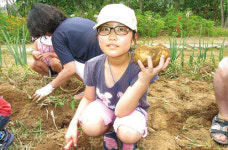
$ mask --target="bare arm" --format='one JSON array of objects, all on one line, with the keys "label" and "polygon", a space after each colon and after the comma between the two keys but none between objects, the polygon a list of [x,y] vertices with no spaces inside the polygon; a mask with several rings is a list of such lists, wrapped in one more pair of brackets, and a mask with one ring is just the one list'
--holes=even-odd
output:
[{"label": "bare arm", "polygon": [[[52,92],[53,92],[53,90],[63,84],[70,79],[73,75],[77,76],[76,72],[75,63],[74,61],[68,63],[63,66],[64,67],[62,71],[60,72],[59,73],[55,79],[51,82],[45,86],[40,89],[36,90],[36,91],[32,97],[32,99],[39,101]],[[81,79],[80,77],[77,78]]]},{"label": "bare arm", "polygon": [[34,48],[37,52],[38,50],[38,42],[36,40],[34,43]]},{"label": "bare arm", "polygon": [[63,69],[51,83],[52,87],[55,88],[56,88],[63,84],[67,81],[74,75],[76,75],[76,69],[75,62],[73,61],[71,62],[70,62],[64,65],[63,68]]},{"label": "bare arm", "polygon": [[86,86],[83,98],[82,99],[80,102],[76,112],[71,122],[73,121],[74,122],[78,125],[79,125],[79,121],[78,123],[79,118],[84,110],[88,105],[90,103],[95,100],[96,97],[95,88],[94,86]]},{"label": "bare arm", "polygon": [[149,64],[147,68],[144,67],[141,61],[139,62],[138,63],[141,69],[141,70],[138,75],[138,79],[131,88],[129,86],[123,95],[120,99],[116,106],[115,113],[116,116],[119,117],[123,117],[128,115],[135,110],[137,106],[140,99],[146,91],[148,89],[150,81],[153,77],[168,66],[170,59],[170,58],[165,61],[163,56],[161,59],[159,65],[155,68],[153,68],[152,61],[150,57],[148,60],[148,64]]},{"label": "bare arm", "polygon": [[68,128],[67,132],[65,136],[65,140],[67,144],[68,143],[72,141],[73,141],[74,145],[77,145],[77,141],[79,137],[78,127],[79,123],[79,118],[85,109],[91,102],[95,100],[96,97],[95,88],[94,86],[86,86],[85,91],[84,97],[83,98],[80,102],[76,112]]}]

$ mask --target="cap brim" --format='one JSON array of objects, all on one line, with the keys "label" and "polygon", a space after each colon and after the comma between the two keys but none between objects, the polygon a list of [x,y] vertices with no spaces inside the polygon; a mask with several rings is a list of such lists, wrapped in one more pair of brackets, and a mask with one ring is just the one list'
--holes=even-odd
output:
[{"label": "cap brim", "polygon": [[109,22],[109,20],[105,20],[107,21],[99,22],[92,28],[95,30],[101,25],[107,22]]}]

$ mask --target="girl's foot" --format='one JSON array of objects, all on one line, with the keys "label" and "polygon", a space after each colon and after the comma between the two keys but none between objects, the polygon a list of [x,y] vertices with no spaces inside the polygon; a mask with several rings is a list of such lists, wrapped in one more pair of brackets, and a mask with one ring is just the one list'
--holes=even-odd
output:
[{"label": "girl's foot", "polygon": [[135,144],[128,144],[122,143],[122,147],[121,145],[122,148],[120,149],[125,150],[136,150],[137,146],[136,142]]},{"label": "girl's foot", "polygon": [[218,143],[221,144],[228,144],[228,121],[222,119],[217,116],[219,115],[217,115],[213,118],[211,127],[210,132],[210,134],[213,140]]},{"label": "girl's foot", "polygon": [[113,131],[109,132],[104,134],[104,138],[103,145],[105,150],[118,150],[118,140],[115,132]]}]

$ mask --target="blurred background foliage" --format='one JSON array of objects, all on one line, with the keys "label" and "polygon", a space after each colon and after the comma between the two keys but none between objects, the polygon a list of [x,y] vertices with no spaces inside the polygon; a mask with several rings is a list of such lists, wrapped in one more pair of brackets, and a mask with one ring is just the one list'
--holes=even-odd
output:
[{"label": "blurred background foliage", "polygon": [[[6,0],[6,5],[0,9],[0,28],[6,32],[8,32],[9,36],[14,37],[18,32],[18,30],[22,32],[23,25],[26,25],[26,21],[27,15],[33,4],[38,3],[43,3],[56,6],[64,12],[70,17],[78,16],[90,19],[96,22],[96,18],[99,12],[104,5],[112,3],[122,3],[130,7],[135,10],[138,22],[138,32],[141,37],[145,37],[170,36],[174,35],[181,36],[196,36],[200,34],[202,36],[228,36],[228,0],[66,0],[18,0],[14,3],[12,3],[13,0]],[[26,37],[26,41],[30,43],[31,38],[27,30],[25,30]],[[0,35],[1,41],[4,41],[3,35]]]}]

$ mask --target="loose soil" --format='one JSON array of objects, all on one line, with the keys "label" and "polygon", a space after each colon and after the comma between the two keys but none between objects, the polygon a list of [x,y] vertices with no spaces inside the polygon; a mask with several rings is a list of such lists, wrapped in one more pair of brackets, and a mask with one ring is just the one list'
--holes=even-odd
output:
[{"label": "loose soil", "polygon": [[[139,150],[152,150],[185,149],[207,149],[226,148],[225,146],[217,145],[210,137],[209,130],[213,116],[217,114],[218,110],[215,101],[212,80],[207,81],[201,80],[195,80],[191,78],[180,75],[173,78],[168,78],[165,75],[161,75],[159,80],[149,86],[148,100],[151,105],[148,114],[148,136],[141,139],[138,143]],[[64,137],[65,133],[80,100],[74,100],[72,96],[83,90],[84,86],[77,80],[73,78],[61,87],[56,89],[54,93],[43,101],[37,102],[30,99],[35,90],[49,83],[54,78],[43,77],[33,72],[29,69],[17,69],[13,71],[9,67],[4,66],[0,75],[0,95],[11,104],[13,111],[10,122],[7,125],[9,131],[15,133],[14,144],[8,149],[21,149],[28,145],[27,149],[42,150],[62,150],[65,144]],[[74,149],[83,150],[99,150],[103,149],[102,141],[104,137],[91,138],[82,133],[82,135],[78,142],[78,146]],[[214,67],[206,65],[202,70],[213,75]],[[38,132],[38,128],[43,131],[35,137],[34,131]],[[72,107],[72,100],[76,106],[74,110]],[[65,99],[64,103],[60,103],[59,99]],[[27,131],[29,135],[22,135]],[[29,53],[27,58],[32,59]],[[11,56],[5,56],[6,52],[3,56],[7,58]],[[223,38],[218,42],[222,43]],[[11,57],[11,63],[14,63]],[[228,56],[226,52],[224,56]],[[52,111],[55,116],[52,116]],[[155,41],[160,39],[153,39]],[[76,89],[80,86],[80,89]]]}]

